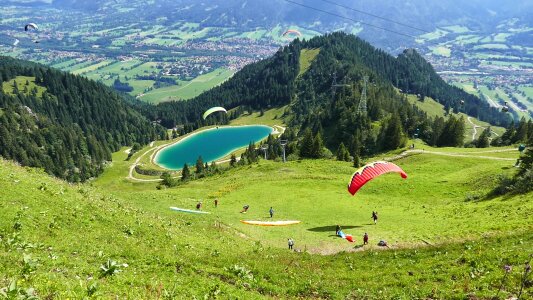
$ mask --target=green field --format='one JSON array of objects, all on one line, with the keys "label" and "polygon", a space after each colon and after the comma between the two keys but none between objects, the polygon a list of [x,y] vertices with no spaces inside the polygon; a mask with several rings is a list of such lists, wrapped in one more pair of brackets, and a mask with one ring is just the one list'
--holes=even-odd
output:
[{"label": "green field", "polygon": [[[490,43],[485,43],[487,44],[477,45],[473,47],[474,50],[485,49],[509,49],[509,47],[508,46],[504,44]],[[482,40],[481,42],[483,42]]]},{"label": "green field", "polygon": [[114,61],[110,60],[106,60],[83,68],[73,70],[71,73],[77,75],[83,74],[97,70],[98,68],[106,66],[112,63]]},{"label": "green field", "polygon": [[231,121],[229,125],[250,125],[261,124],[271,126],[277,125],[280,126],[284,126],[285,124],[282,118],[283,115],[288,108],[287,106],[282,106],[284,107],[276,108],[264,111],[263,116],[258,112],[254,112],[250,114],[246,114],[238,118]]},{"label": "green field", "polygon": [[208,73],[207,73],[197,77],[190,81],[186,82],[180,82],[180,85],[166,87],[152,90],[140,97],[143,101],[151,103],[158,103],[171,100],[183,100],[192,98],[211,88],[221,84],[233,75],[235,71],[222,68],[220,68]]},{"label": "green field", "polygon": [[447,35],[450,32],[440,29],[436,29],[436,30],[430,33],[419,35],[417,41],[419,40],[423,40],[419,42],[421,42],[425,40],[433,40],[438,39]]},{"label": "green field", "polygon": [[439,46],[435,47],[429,47],[432,51],[433,54],[446,57],[450,57],[451,55],[451,50],[449,47],[443,46]]}]

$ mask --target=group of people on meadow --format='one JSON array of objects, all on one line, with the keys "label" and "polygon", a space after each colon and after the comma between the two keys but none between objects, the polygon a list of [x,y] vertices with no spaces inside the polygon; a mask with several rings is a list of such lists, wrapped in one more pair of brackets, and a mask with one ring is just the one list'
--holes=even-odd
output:
[{"label": "group of people on meadow", "polygon": [[[368,245],[369,243],[369,236],[367,232],[365,232],[362,238],[363,240],[363,245]],[[371,218],[374,222],[375,225],[377,225],[378,216],[378,212],[376,211],[372,211],[372,215]],[[341,236],[340,231],[341,233],[342,229],[340,225],[336,225],[335,231],[335,235],[337,236]],[[380,240],[378,244],[379,246],[383,246],[388,247],[388,245],[386,241],[382,240]]]},{"label": "group of people on meadow", "polygon": [[[378,211],[372,211],[371,219],[373,220],[375,225],[377,225],[378,217]],[[288,238],[287,242],[289,251],[293,249],[295,242],[293,238]],[[362,238],[363,240],[363,245],[369,245],[369,236],[367,232],[365,232]],[[340,236],[341,229],[340,225],[336,225],[335,234],[336,236]],[[246,213],[250,207],[247,203],[239,213]],[[381,241],[377,244],[380,246],[384,246],[388,247],[387,242],[383,240],[379,240]],[[202,203],[201,201],[196,204],[196,210],[202,210]],[[270,218],[274,217],[274,211],[273,207],[270,207],[269,212]],[[215,208],[218,207],[219,201],[218,199],[214,199],[214,204]]]}]

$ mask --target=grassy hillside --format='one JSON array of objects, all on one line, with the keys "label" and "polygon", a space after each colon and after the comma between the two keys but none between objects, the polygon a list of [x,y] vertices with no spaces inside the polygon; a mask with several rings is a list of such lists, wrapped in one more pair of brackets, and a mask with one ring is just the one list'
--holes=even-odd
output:
[{"label": "grassy hillside", "polygon": [[[90,185],[68,185],[33,169],[22,168],[0,160],[1,201],[0,206],[0,244],[5,250],[0,253],[0,289],[15,281],[20,289],[33,288],[41,298],[80,298],[90,295],[99,298],[223,298],[333,298],[398,299],[466,297],[488,298],[496,294],[503,276],[503,264],[510,264],[513,268],[499,296],[517,295],[522,265],[532,248],[531,221],[532,195],[484,201],[466,201],[465,194],[474,193],[473,185],[477,184],[483,192],[492,185],[493,173],[507,168],[510,162],[472,158],[443,159],[439,156],[424,154],[397,161],[411,176],[405,181],[390,175],[377,179],[351,198],[345,190],[346,180],[353,170],[347,163],[328,161],[310,161],[283,163],[263,162],[259,165],[236,170],[226,176],[192,182],[177,188],[157,191],[152,183],[129,183],[116,176],[102,177]],[[265,219],[270,205],[276,209],[275,219],[300,219],[304,223],[292,227],[276,228],[251,227],[240,224],[239,219]],[[167,209],[171,205],[190,208],[200,199],[204,199],[205,208],[211,215],[178,214]],[[332,236],[336,222],[358,240],[354,245]],[[293,252],[284,249],[287,236],[296,239],[296,249],[325,253],[339,252],[330,256]],[[99,267],[109,259],[117,261],[120,273],[104,276]],[[380,237],[389,240],[392,250],[380,252],[375,245]],[[359,238],[364,230],[371,235],[371,246],[360,247]],[[370,225],[370,210],[379,210],[380,218],[378,225]],[[251,206],[248,216],[237,213],[244,202]],[[211,200],[214,196],[220,199],[219,208],[213,208]],[[119,179],[113,184],[104,184],[111,178]],[[411,248],[422,243],[425,247]]]},{"label": "grassy hillside", "polygon": [[319,53],[320,52],[320,48],[315,48],[317,49],[302,49],[300,53],[300,58],[299,62],[300,64],[300,68],[298,76],[299,77],[305,73],[309,68],[316,57]]},{"label": "grassy hillside", "polygon": [[[444,106],[433,99],[429,97],[425,98],[424,102],[419,101],[416,95],[407,95],[407,98],[410,103],[414,104],[423,111],[427,113],[430,116],[434,116],[445,117],[445,113]],[[489,123],[480,121],[475,118],[471,117],[469,122],[469,116],[461,112],[455,115],[460,115],[464,117],[465,121],[465,142],[468,142],[472,140],[472,137],[478,138],[482,131],[490,125]],[[505,132],[505,128],[496,126],[490,126],[495,137],[501,135]],[[474,132],[474,126],[476,129]]]},{"label": "grassy hillside", "polygon": [[41,98],[43,93],[46,92],[46,88],[36,84],[35,81],[35,77],[23,76],[18,76],[13,79],[2,83],[2,88],[5,93],[12,96],[14,95],[14,84],[16,84],[18,91],[26,95],[30,95],[35,90],[37,98]]}]

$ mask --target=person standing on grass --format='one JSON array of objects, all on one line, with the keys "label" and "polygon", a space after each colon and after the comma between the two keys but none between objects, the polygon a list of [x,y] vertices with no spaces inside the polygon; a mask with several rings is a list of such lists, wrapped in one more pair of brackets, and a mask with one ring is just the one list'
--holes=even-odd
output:
[{"label": "person standing on grass", "polygon": [[201,210],[202,203],[200,202],[198,202],[196,206],[197,211],[198,210]]},{"label": "person standing on grass", "polygon": [[374,222],[374,224],[377,224],[378,216],[377,210],[375,213],[373,210],[372,214],[372,218]]},{"label": "person standing on grass", "polygon": [[341,231],[341,229],[340,225],[336,225],[336,234],[334,235],[338,236],[340,231]]},{"label": "person standing on grass", "polygon": [[289,238],[288,241],[288,246],[289,250],[293,250],[294,242],[295,241],[291,238]]},{"label": "person standing on grass", "polygon": [[369,238],[367,233],[365,232],[364,236],[363,237],[363,245],[367,245],[368,243]]},{"label": "person standing on grass", "polygon": [[270,206],[269,214],[270,212],[270,218],[273,218],[274,211],[272,206],[271,208]]},{"label": "person standing on grass", "polygon": [[215,199],[214,202],[215,207],[218,207],[218,199]]}]

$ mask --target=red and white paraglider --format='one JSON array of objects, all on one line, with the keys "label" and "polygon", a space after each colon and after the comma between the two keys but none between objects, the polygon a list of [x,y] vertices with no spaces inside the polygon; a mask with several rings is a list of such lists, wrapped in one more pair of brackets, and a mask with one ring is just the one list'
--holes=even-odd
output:
[{"label": "red and white paraglider", "polygon": [[281,35],[284,37],[289,38],[290,36],[295,37],[295,36],[300,37],[303,35],[297,30],[293,29],[288,29]]},{"label": "red and white paraglider", "polygon": [[356,192],[369,181],[381,175],[386,173],[393,172],[400,173],[401,177],[405,179],[407,178],[407,174],[399,167],[391,162],[381,161],[376,161],[378,162],[373,162],[366,165],[357,170],[352,176],[350,182],[348,186],[348,190],[350,194],[355,195]]}]

